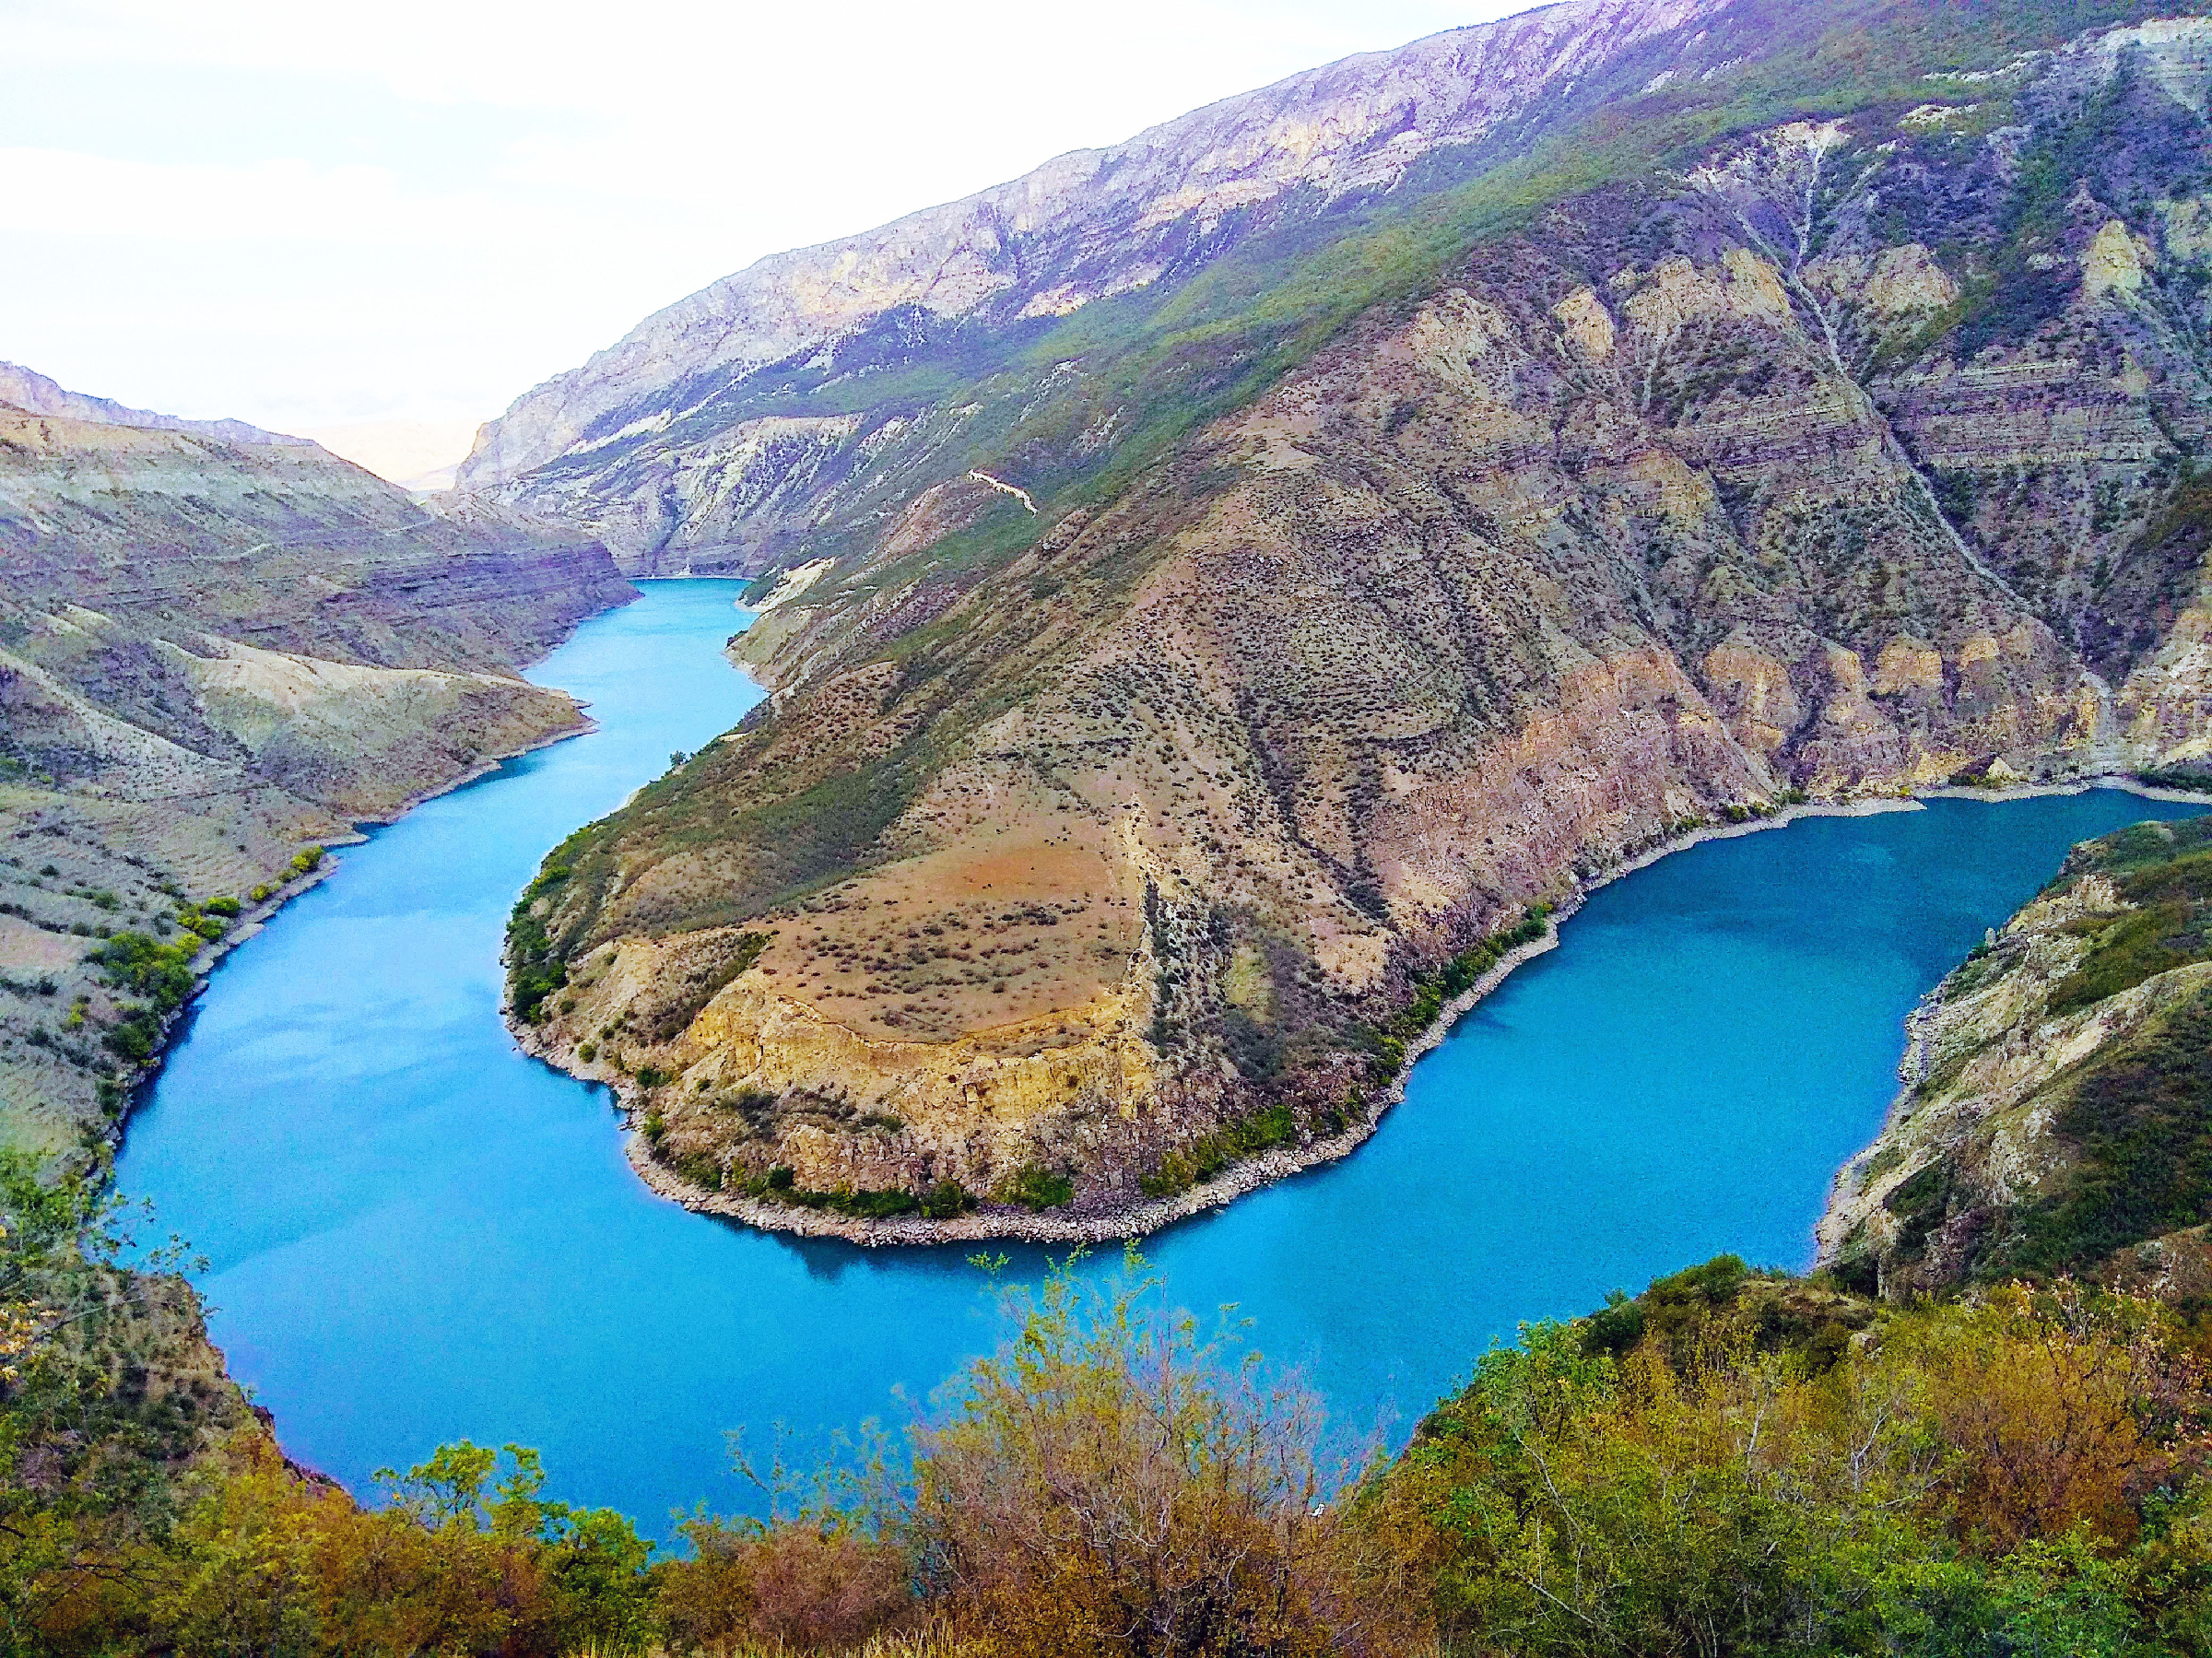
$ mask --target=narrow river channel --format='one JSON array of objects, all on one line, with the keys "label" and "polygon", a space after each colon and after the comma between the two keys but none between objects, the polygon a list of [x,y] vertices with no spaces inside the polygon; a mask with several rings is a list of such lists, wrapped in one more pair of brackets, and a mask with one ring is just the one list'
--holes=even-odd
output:
[{"label": "narrow river channel", "polygon": [[[662,1535],[673,1510],[753,1505],[724,1457],[725,1429],[822,1431],[878,1417],[893,1428],[950,1372],[1001,1335],[993,1300],[963,1249],[898,1252],[796,1241],[694,1217],[647,1194],[625,1165],[606,1096],[523,1056],[497,1017],[503,917],[547,848],[737,719],[760,695],[723,659],[735,583],[651,582],[637,604],[592,620],[532,674],[590,702],[597,732],[518,759],[342,852],[342,866],[222,964],[125,1144],[118,1182],[207,1255],[213,1334],[295,1456],[369,1494],[371,1475],[459,1438],[538,1446],[559,1497],[624,1509]],[[1567,927],[1561,948],[1520,971],[1418,1066],[1408,1099],[1356,1156],[1175,1228],[1147,1246],[1178,1302],[1204,1312],[1233,1301],[1269,1358],[1303,1366],[1341,1422],[1397,1436],[1521,1320],[1585,1311],[1607,1291],[1730,1249],[1757,1262],[1802,1267],[1832,1170],[1879,1126],[1914,998],[2052,875],[2070,842],[2183,808],[2100,792],[2005,804],[1938,801],[1924,811],[1823,820],[1696,848],[1601,891]],[[1037,1273],[1039,1254],[1012,1249],[1015,1276]]]}]

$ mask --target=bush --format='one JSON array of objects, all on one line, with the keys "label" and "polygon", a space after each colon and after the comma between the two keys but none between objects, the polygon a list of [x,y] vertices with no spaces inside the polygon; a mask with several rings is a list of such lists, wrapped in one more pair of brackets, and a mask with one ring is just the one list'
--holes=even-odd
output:
[{"label": "bush", "polygon": [[1018,1658],[1074,1653],[1277,1655],[1374,1652],[1385,1629],[1423,1622],[1423,1608],[1364,1574],[1359,1542],[1326,1504],[1319,1460],[1320,1410],[1308,1393],[1275,1383],[1157,1303],[1152,1281],[1087,1289],[1062,1267],[1035,1296],[1018,1299],[1019,1336],[960,1377],[947,1414],[916,1434],[912,1533],[923,1575],[958,1630],[987,1637],[989,1651]]},{"label": "bush", "polygon": [[669,1645],[677,1652],[737,1654],[759,1645],[806,1652],[846,1649],[912,1618],[916,1609],[912,1566],[902,1550],[865,1532],[845,1515],[823,1514],[775,1525],[700,1517],[679,1528],[693,1550],[689,1558],[665,1562],[655,1572],[657,1597]]},{"label": "bush", "polygon": [[933,1185],[921,1200],[922,1212],[927,1217],[936,1219],[952,1218],[972,1207],[974,1200],[959,1182],[948,1180]]},{"label": "bush", "polygon": [[1066,1176],[1053,1173],[1036,1164],[1030,1164],[1018,1170],[1002,1182],[995,1194],[1003,1202],[1018,1205],[1034,1211],[1067,1205],[1075,1194],[1072,1181]]},{"label": "bush", "polygon": [[205,912],[228,918],[234,918],[241,913],[241,905],[237,898],[227,896],[218,896],[206,900],[200,907]]},{"label": "bush", "polygon": [[257,884],[250,889],[248,896],[251,900],[256,904],[265,902],[273,895],[275,888],[266,884]]},{"label": "bush", "polygon": [[186,935],[186,940],[171,945],[131,930],[117,932],[87,958],[103,967],[110,986],[126,989],[148,1000],[158,1014],[173,1012],[190,999],[196,982],[189,965],[202,947],[197,935]]},{"label": "bush", "polygon": [[134,1007],[126,1009],[118,1024],[102,1037],[102,1045],[131,1064],[142,1064],[151,1058],[159,1042],[160,1033],[159,1019],[148,1008]]},{"label": "bush", "polygon": [[1188,1146],[1169,1153],[1154,1174],[1140,1178],[1140,1187],[1148,1197],[1168,1196],[1211,1180],[1238,1159],[1297,1140],[1297,1122],[1288,1103],[1267,1107],[1234,1120]]}]

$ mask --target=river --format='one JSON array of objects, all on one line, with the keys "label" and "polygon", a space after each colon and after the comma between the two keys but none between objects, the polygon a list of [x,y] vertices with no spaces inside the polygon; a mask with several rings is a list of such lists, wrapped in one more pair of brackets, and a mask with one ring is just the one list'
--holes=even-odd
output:
[{"label": "river", "polygon": [[[538,1446],[557,1496],[624,1509],[658,1535],[677,1509],[753,1505],[724,1455],[726,1429],[759,1441],[781,1421],[806,1436],[877,1417],[896,1429],[943,1379],[1001,1335],[995,1302],[964,1249],[894,1252],[794,1240],[692,1216],[649,1194],[624,1163],[606,1095],[523,1056],[497,1017],[504,915],[548,847],[736,720],[760,695],[719,653],[742,620],[729,582],[650,582],[637,604],[591,620],[531,674],[588,700],[599,730],[514,760],[342,851],[340,867],[220,965],[124,1145],[118,1182],[206,1255],[212,1332],[294,1456],[367,1494],[371,1474],[459,1438]],[[1832,1170],[1879,1127],[1913,1000],[2051,876],[2071,842],[2180,807],[2100,792],[2018,802],[1936,801],[1924,811],[1819,820],[1698,847],[1599,891],[1564,930],[1562,947],[1520,970],[1418,1065],[1406,1100],[1356,1155],[1171,1229],[1147,1246],[1178,1302],[1204,1312],[1233,1301],[1269,1358],[1300,1364],[1344,1425],[1398,1436],[1520,1320],[1586,1311],[1606,1292],[1730,1249],[1757,1262],[1802,1267]],[[1016,1277],[1040,1270],[1038,1252],[1009,1248]]]}]

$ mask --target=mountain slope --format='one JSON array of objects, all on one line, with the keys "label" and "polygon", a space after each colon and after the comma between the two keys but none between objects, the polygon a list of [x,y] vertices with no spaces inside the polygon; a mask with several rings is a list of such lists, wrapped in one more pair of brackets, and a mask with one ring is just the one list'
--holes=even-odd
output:
[{"label": "mountain slope", "polygon": [[[880,1213],[940,1187],[1072,1203],[1106,1228],[1259,1146],[1338,1149],[1368,1122],[1408,1039],[1524,916],[1692,824],[1919,783],[2203,765],[2212,717],[2212,620],[2196,458],[2207,434],[2204,21],[2111,29],[2023,58],[1994,22],[1970,35],[1998,53],[1959,65],[1953,7],[1888,7],[1881,51],[1849,9],[1776,6],[1730,12],[1758,37],[1766,80],[1641,115],[1651,76],[1583,119],[1579,188],[1507,159],[1457,189],[1463,251],[1423,292],[1360,312],[1311,359],[1094,500],[1013,466],[942,476],[846,551],[818,544],[738,648],[776,690],[769,708],[550,858],[512,935],[518,1010],[564,1064],[638,1088],[662,1162],[767,1219],[792,1191]],[[1766,119],[1686,147],[1652,147],[1738,108]]]},{"label": "mountain slope", "polygon": [[191,948],[225,927],[199,901],[285,884],[304,847],[347,836],[356,818],[387,817],[500,756],[581,728],[572,700],[523,681],[515,672],[591,612],[619,602],[631,591],[596,544],[426,513],[405,494],[309,443],[235,441],[203,430],[0,410],[0,1131],[14,1140],[74,1148],[111,1134],[160,1027],[189,988],[137,962],[126,973],[84,958],[118,931]]},{"label": "mountain slope", "polygon": [[[998,387],[990,403],[1054,389],[1005,356],[1065,334],[1052,323],[1121,295],[1149,304],[1252,240],[1407,186],[1427,159],[1468,146],[1643,41],[1724,8],[1714,0],[1571,0],[1490,25],[1448,31],[1395,53],[1357,57],[1195,112],[1108,149],[1070,153],[1014,182],[853,238],[764,260],[656,314],[589,364],[535,389],[483,431],[457,487],[590,523],[640,568],[670,557],[757,570],[788,537],[821,522],[824,488],[853,499],[831,511],[841,516],[881,500],[867,474],[965,450],[974,427],[996,420],[921,386],[881,397],[867,379],[927,364],[940,380],[971,367],[1014,367],[1022,387]],[[849,406],[833,413],[778,409],[800,385]]]},{"label": "mountain slope", "polygon": [[2212,817],[2141,825],[2077,848],[2050,887],[1936,989],[1913,1017],[1903,1090],[1881,1137],[1843,1170],[1820,1229],[1822,1261],[1847,1279],[1894,1299],[2021,1273],[2089,1272],[2142,1244],[2151,1269],[2191,1263],[2200,1281],[2212,1260],[2202,1231],[2212,1212]]}]

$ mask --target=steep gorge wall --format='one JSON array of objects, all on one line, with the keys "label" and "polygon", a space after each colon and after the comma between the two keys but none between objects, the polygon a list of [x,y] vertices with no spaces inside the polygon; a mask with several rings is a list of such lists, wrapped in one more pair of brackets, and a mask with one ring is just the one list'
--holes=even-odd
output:
[{"label": "steep gorge wall", "polygon": [[1709,150],[1672,178],[1585,193],[1474,253],[1418,307],[1378,314],[1246,410],[1215,423],[1106,505],[1037,519],[982,480],[949,477],[764,619],[739,647],[776,689],[769,709],[556,855],[529,902],[543,941],[517,947],[569,982],[534,1005],[548,1052],[609,1081],[650,1076],[660,1156],[708,1182],[913,1193],[946,1180],[1006,1195],[1039,1169],[1072,1180],[1076,1212],[1112,1213],[1270,1123],[1311,1139],[1363,1112],[1441,961],[1695,822],[1933,783],[2204,765],[2212,726],[2203,512],[2191,480],[2209,407],[2200,329],[2207,274],[2189,229],[2202,209],[2203,23],[2113,33],[1957,85],[1960,96],[1774,126]]}]

